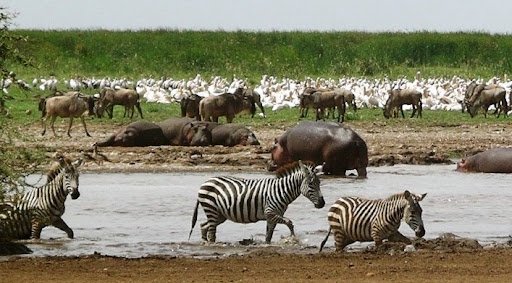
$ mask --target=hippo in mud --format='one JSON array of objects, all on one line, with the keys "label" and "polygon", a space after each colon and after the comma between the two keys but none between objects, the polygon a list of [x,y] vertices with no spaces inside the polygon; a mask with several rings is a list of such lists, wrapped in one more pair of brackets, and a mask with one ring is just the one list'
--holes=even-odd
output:
[{"label": "hippo in mud", "polygon": [[239,124],[224,124],[213,127],[211,131],[212,135],[212,145],[221,145],[230,147],[239,145],[243,146],[254,145],[260,145],[259,141],[251,130],[244,126]]},{"label": "hippo in mud", "polygon": [[165,144],[179,146],[207,146],[212,144],[212,138],[211,131],[208,123],[198,121],[187,117],[182,118],[170,118],[156,124],[161,127],[166,140]]},{"label": "hippo in mud", "polygon": [[166,140],[162,130],[157,124],[150,122],[141,120],[129,124],[120,129],[114,134],[107,138],[106,140],[96,143],[97,146],[122,146],[126,147],[139,146],[139,147],[146,146],[157,146],[165,144]]},{"label": "hippo in mud", "polygon": [[457,163],[456,171],[467,172],[473,172],[496,173],[512,173],[512,148],[493,148],[462,159],[461,161]]},{"label": "hippo in mud", "polygon": [[345,176],[346,170],[356,169],[358,174],[358,178],[367,178],[367,173],[366,168],[368,164],[368,151],[366,143],[358,134],[351,129],[339,123],[318,121],[319,122],[303,121],[294,127],[289,129],[281,136],[277,139],[271,151],[271,159],[273,163],[269,169],[271,170],[295,160],[309,160],[314,162],[318,165],[323,164],[323,170],[325,174],[329,174]]}]

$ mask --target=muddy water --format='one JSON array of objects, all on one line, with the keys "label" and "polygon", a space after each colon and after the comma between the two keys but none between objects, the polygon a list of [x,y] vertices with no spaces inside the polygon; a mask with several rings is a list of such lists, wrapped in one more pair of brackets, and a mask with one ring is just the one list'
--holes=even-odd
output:
[{"label": "muddy water", "polygon": [[[41,241],[28,243],[35,253],[30,256],[59,255],[84,255],[96,252],[115,256],[138,257],[149,255],[210,256],[246,253],[254,249],[269,248],[289,252],[315,252],[327,230],[326,214],[330,205],[340,196],[358,196],[372,198],[380,198],[408,189],[415,193],[429,193],[422,204],[427,239],[435,238],[446,232],[477,239],[482,244],[506,241],[512,232],[511,218],[512,208],[512,174],[464,174],[453,171],[455,165],[443,165],[421,166],[400,165],[389,167],[369,168],[368,179],[364,180],[322,177],[322,189],[327,205],[322,209],[316,209],[303,195],[291,204],[285,215],[294,221],[297,237],[292,239],[286,226],[278,224],[270,247],[264,244],[265,222],[250,224],[236,224],[228,221],[218,227],[217,234],[218,243],[211,245],[202,244],[199,225],[206,218],[200,208],[198,222],[188,242],[188,237],[198,189],[201,183],[214,174],[208,173],[173,174],[82,174],[80,181],[81,197],[76,200],[67,199],[64,219],[75,232],[75,239],[67,239],[64,232],[52,227],[44,228]],[[263,178],[271,175],[232,173],[247,178]],[[399,231],[412,238],[413,232],[403,223]],[[238,243],[244,239],[252,239],[257,245],[244,246]],[[366,244],[352,244],[353,249],[364,248]],[[331,237],[326,246],[329,250],[334,244]]]}]

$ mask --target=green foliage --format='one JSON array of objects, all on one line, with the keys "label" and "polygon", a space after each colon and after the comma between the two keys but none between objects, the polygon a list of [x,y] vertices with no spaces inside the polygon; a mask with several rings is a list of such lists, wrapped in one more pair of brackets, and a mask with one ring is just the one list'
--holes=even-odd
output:
[{"label": "green foliage", "polygon": [[258,81],[263,74],[302,79],[306,76],[317,77],[363,76],[380,77],[386,75],[393,77],[406,75],[411,77],[419,70],[426,76],[447,76],[458,75],[470,77],[489,77],[510,72],[512,65],[508,55],[512,52],[512,36],[480,33],[448,33],[426,32],[402,33],[328,32],[245,32],[157,30],[129,31],[83,30],[46,31],[36,30],[16,30],[15,34],[27,40],[17,42],[16,48],[22,53],[32,56],[38,64],[38,69],[27,68],[20,64],[16,65],[17,71],[25,77],[33,77],[54,75],[58,77],[89,76],[127,77],[132,79],[151,76],[155,77],[192,78],[198,73],[206,77],[214,75],[246,77]]},{"label": "green foliage", "polygon": [[[40,152],[14,146],[12,140],[15,135],[16,126],[12,122],[10,113],[6,108],[6,96],[0,88],[0,202],[4,199],[5,194],[10,192],[15,193],[23,188],[22,176],[30,173],[31,168],[43,158]],[[7,12],[4,8],[0,7],[0,83],[9,76],[13,80],[15,75],[10,74],[10,65],[15,64],[26,67],[30,65],[30,61],[25,58],[17,47],[22,42],[26,40],[25,36],[14,34],[9,30],[10,22],[14,15]]]}]

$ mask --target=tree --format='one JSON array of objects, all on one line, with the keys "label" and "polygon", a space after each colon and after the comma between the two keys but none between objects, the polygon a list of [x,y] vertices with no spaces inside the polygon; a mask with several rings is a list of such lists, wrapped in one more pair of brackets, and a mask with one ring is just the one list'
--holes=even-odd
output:
[{"label": "tree", "polygon": [[[5,214],[6,206],[1,205],[7,193],[15,194],[19,194],[26,186],[24,177],[30,172],[29,168],[39,164],[43,157],[42,153],[35,150],[22,148],[13,146],[13,126],[8,120],[5,109],[5,101],[6,95],[3,91],[4,84],[7,79],[15,80],[15,74],[8,69],[9,63],[18,63],[26,66],[31,64],[29,60],[22,55],[16,47],[17,43],[27,40],[26,38],[12,33],[9,29],[11,22],[15,15],[9,12],[4,8],[0,6],[0,94],[0,214]],[[12,242],[8,239],[4,239],[0,238],[0,255],[4,255],[29,253],[32,251],[23,244]]]}]

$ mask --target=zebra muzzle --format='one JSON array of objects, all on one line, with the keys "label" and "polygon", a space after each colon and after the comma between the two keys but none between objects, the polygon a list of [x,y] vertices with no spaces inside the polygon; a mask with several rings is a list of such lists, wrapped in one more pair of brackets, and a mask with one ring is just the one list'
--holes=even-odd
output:
[{"label": "zebra muzzle", "polygon": [[325,206],[325,202],[323,197],[319,199],[317,204],[315,204],[315,208],[323,208]]},{"label": "zebra muzzle", "polygon": [[425,235],[425,231],[424,226],[419,226],[415,231],[415,233],[416,237],[420,238],[424,236]]},{"label": "zebra muzzle", "polygon": [[73,199],[77,199],[80,195],[79,191],[73,191],[71,194],[71,198]]}]

